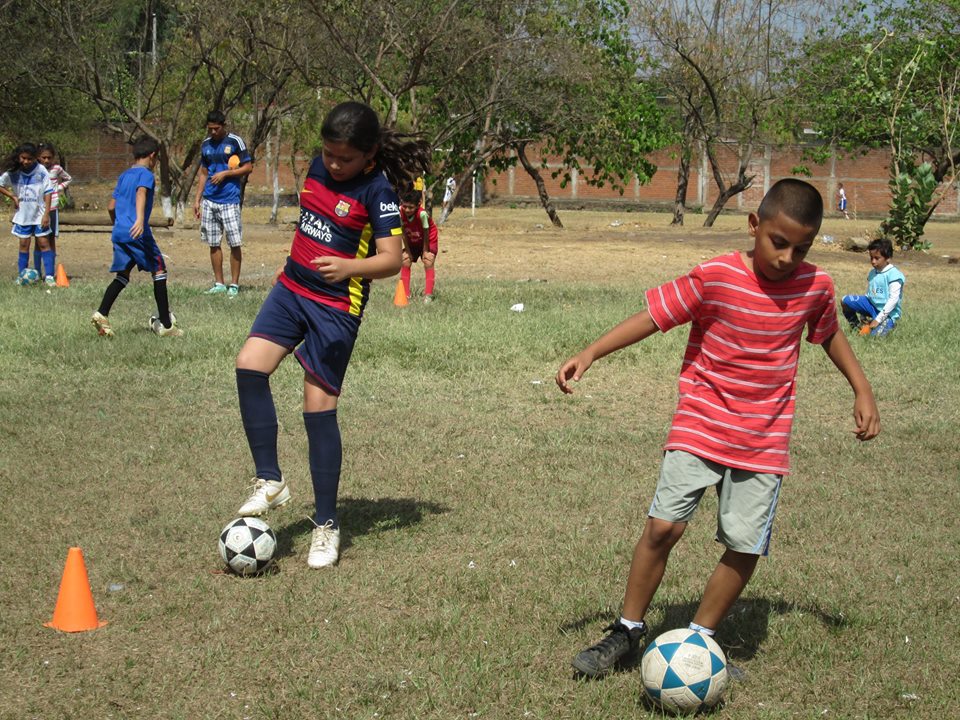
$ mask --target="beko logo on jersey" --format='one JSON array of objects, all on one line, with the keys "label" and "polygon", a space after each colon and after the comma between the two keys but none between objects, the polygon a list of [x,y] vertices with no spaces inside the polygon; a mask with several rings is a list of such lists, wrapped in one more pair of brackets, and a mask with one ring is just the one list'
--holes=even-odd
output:
[{"label": "beko logo on jersey", "polygon": [[381,216],[394,215],[399,214],[399,209],[398,205],[394,202],[387,203],[381,201],[380,208]]}]

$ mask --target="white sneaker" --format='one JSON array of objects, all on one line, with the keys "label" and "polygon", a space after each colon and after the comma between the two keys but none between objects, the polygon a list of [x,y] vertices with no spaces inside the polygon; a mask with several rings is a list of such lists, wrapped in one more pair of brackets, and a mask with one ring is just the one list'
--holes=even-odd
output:
[{"label": "white sneaker", "polygon": [[334,529],[332,521],[328,521],[324,525],[315,527],[312,533],[312,539],[307,561],[309,567],[317,569],[334,565],[338,562],[339,555],[340,535],[340,528]]},{"label": "white sneaker", "polygon": [[110,325],[108,318],[97,311],[92,315],[91,322],[100,336],[104,336],[110,338],[114,337],[114,332]]},{"label": "white sneaker", "polygon": [[285,480],[275,481],[254,478],[252,493],[238,511],[239,516],[259,516],[265,514],[268,510],[283,506],[291,500],[291,494]]},{"label": "white sneaker", "polygon": [[165,328],[159,318],[155,316],[151,316],[150,321],[150,328],[156,335],[163,337],[179,337],[183,335],[183,331],[176,324],[176,319],[173,313],[170,313],[171,327]]}]

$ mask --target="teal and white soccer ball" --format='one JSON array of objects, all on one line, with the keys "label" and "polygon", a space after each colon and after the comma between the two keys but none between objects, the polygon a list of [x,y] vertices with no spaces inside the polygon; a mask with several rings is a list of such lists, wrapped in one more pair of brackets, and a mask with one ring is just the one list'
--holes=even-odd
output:
[{"label": "teal and white soccer ball", "polygon": [[728,682],[728,674],[724,652],[711,637],[688,629],[675,629],[662,634],[652,641],[644,651],[641,662],[642,680],[646,694],[655,704],[669,711],[682,714],[688,714],[713,707],[720,701]]},{"label": "teal and white soccer ball", "polygon": [[37,284],[40,280],[40,276],[37,270],[33,268],[26,268],[21,271],[18,277],[18,284],[24,286]]}]

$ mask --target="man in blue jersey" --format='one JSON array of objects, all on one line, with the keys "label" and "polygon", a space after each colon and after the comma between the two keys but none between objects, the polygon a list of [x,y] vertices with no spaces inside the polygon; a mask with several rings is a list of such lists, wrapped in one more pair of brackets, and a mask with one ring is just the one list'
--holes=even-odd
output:
[{"label": "man in blue jersey", "polygon": [[[207,294],[226,294],[229,298],[238,295],[242,256],[241,200],[244,180],[253,170],[252,158],[245,143],[238,135],[227,132],[225,115],[221,111],[215,110],[207,114],[206,125],[208,136],[201,145],[201,156],[194,210],[195,217],[201,221],[201,241],[210,247],[210,255],[214,276],[214,283]],[[230,248],[231,284],[225,285],[221,241],[225,237]]]}]

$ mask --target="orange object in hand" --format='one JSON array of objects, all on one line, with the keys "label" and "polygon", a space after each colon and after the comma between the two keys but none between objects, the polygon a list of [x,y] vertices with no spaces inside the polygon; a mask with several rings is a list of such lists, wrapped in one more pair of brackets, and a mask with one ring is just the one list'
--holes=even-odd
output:
[{"label": "orange object in hand", "polygon": [[872,329],[870,325],[866,325],[862,326],[859,332],[859,336],[864,336],[869,335]]},{"label": "orange object in hand", "polygon": [[236,169],[240,164],[240,159],[238,155],[231,155],[228,160],[228,167],[231,169]]}]

